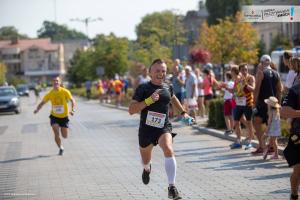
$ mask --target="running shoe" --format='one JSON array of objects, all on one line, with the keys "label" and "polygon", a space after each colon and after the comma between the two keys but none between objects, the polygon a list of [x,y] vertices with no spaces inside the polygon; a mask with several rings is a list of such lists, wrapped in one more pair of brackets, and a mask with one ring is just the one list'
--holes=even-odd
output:
[{"label": "running shoe", "polygon": [[291,195],[290,200],[298,200],[298,195],[296,196]]},{"label": "running shoe", "polygon": [[168,198],[171,199],[175,200],[182,199],[182,198],[179,194],[176,187],[172,185],[173,186],[168,187]]},{"label": "running shoe", "polygon": [[59,155],[62,156],[64,152],[64,149],[61,149],[60,147],[59,151]]},{"label": "running shoe", "polygon": [[245,145],[245,150],[248,150],[252,148],[253,147],[251,143],[249,143]]},{"label": "running shoe", "polygon": [[151,167],[151,163],[150,166],[150,170],[148,171],[147,172],[144,168],[142,175],[142,180],[145,185],[147,185],[149,183],[150,179]]},{"label": "running shoe", "polygon": [[226,130],[224,133],[225,136],[227,136],[234,133],[233,132],[232,130]]},{"label": "running shoe", "polygon": [[248,145],[250,142],[251,141],[247,138],[241,141],[242,145]]},{"label": "running shoe", "polygon": [[236,143],[231,144],[230,147],[232,149],[238,149],[242,148],[242,144],[240,143],[234,142]]},{"label": "running shoe", "polygon": [[250,153],[253,155],[259,155],[263,153],[263,149],[262,148],[258,148],[253,152]]}]

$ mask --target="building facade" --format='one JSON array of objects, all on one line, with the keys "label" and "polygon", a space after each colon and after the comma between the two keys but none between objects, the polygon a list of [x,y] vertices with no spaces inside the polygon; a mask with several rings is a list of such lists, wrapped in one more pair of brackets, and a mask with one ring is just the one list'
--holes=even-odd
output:
[{"label": "building facade", "polygon": [[0,59],[6,65],[7,69],[7,79],[13,76],[17,76],[29,82],[45,82],[49,83],[53,78],[57,76],[64,77],[66,73],[64,61],[64,48],[62,44],[53,44],[49,38],[43,38],[39,39],[14,39],[10,40],[0,41]]}]

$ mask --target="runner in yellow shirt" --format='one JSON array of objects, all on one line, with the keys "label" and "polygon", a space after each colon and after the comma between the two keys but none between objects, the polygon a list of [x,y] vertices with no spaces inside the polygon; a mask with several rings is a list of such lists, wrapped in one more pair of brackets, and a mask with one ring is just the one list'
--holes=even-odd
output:
[{"label": "runner in yellow shirt", "polygon": [[[61,82],[59,77],[57,77],[53,79],[53,89],[48,92],[44,97],[43,99],[34,111],[35,115],[42,107],[45,104],[50,100],[50,101],[52,105],[50,117],[50,123],[52,127],[55,137],[55,141],[57,145],[59,148],[59,155],[63,155],[64,149],[60,138],[59,133],[60,131],[63,138],[67,138],[68,134],[68,127],[69,127],[68,123],[69,121],[68,116],[69,112],[72,116],[74,114],[75,110],[74,111],[75,105],[75,101],[72,96],[69,90],[66,89],[62,87],[60,87],[60,82]],[[70,112],[69,111],[68,105],[68,101],[71,101],[71,106],[72,108]]]}]

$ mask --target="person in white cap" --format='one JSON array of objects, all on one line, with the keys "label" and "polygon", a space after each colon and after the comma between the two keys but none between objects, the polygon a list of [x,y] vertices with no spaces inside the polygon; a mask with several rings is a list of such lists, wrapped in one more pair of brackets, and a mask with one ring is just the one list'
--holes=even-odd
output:
[{"label": "person in white cap", "polygon": [[[263,101],[271,96],[273,96],[280,100],[281,100],[281,96],[282,86],[279,75],[277,71],[271,68],[271,57],[268,55],[263,55],[260,60],[261,62],[258,67],[256,77],[256,81],[255,85],[256,85],[254,93],[254,119],[253,123],[256,132],[255,133],[258,139],[259,144],[257,150],[251,153],[256,154],[261,154],[265,148],[265,143],[263,135],[264,131],[262,127],[262,123],[267,123],[268,117],[268,109],[267,104]],[[269,150],[272,151],[271,147]]]}]

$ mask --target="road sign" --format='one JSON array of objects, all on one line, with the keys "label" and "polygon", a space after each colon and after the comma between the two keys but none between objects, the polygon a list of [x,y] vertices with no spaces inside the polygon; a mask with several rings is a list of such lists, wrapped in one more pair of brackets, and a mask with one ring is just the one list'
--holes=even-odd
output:
[{"label": "road sign", "polygon": [[99,77],[100,76],[104,75],[105,71],[104,67],[97,67],[96,69],[96,73]]}]

